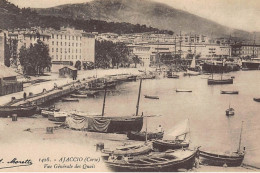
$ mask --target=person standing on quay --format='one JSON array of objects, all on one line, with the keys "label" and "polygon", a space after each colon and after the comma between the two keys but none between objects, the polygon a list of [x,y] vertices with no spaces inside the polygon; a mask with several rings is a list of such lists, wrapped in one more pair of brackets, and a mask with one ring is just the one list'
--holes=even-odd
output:
[{"label": "person standing on quay", "polygon": [[24,100],[26,100],[27,95],[25,91],[23,95]]}]

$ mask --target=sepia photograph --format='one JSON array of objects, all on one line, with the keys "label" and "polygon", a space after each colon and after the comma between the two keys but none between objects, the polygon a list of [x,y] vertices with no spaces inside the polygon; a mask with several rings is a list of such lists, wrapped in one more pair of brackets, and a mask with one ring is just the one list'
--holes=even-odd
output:
[{"label": "sepia photograph", "polygon": [[0,172],[260,172],[260,111],[260,1],[256,0],[92,0],[0,0],[0,156]]}]

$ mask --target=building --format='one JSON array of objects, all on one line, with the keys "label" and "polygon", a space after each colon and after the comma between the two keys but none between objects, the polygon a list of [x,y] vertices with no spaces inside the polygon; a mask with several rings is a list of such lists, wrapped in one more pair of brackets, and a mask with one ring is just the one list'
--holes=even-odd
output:
[{"label": "building", "polygon": [[243,58],[248,57],[254,58],[259,57],[260,57],[260,45],[254,44],[235,44],[231,46],[232,48],[231,52],[232,56],[235,56]]},{"label": "building", "polygon": [[4,64],[5,54],[5,35],[4,31],[0,30],[0,63]]},{"label": "building", "polygon": [[22,82],[18,82],[17,79],[18,74],[14,72],[11,68],[9,68],[2,64],[0,64],[0,96],[6,95],[9,94],[18,92],[23,91],[23,84]]},{"label": "building", "polygon": [[29,28],[31,29],[21,30],[17,29],[17,30],[8,31],[7,38],[10,49],[11,59],[15,60],[19,59],[18,58],[19,51],[22,46],[29,47],[34,44],[39,40],[43,41],[49,48],[49,53],[52,60],[52,64],[67,65],[74,65],[78,60],[82,63],[87,62],[95,62],[95,36],[92,34],[83,32],[82,30],[77,30],[69,28],[62,28],[59,30],[50,29],[34,28]]}]

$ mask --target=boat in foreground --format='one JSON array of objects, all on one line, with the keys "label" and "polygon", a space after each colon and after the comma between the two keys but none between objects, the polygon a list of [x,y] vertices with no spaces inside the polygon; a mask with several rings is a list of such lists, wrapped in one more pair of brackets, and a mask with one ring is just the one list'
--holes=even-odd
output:
[{"label": "boat in foreground", "polygon": [[154,96],[144,95],[145,98],[152,99],[159,99],[159,97],[158,96]]},{"label": "boat in foreground", "polygon": [[226,111],[226,115],[229,116],[231,116],[235,114],[234,110],[235,111],[233,108],[228,108]]},{"label": "boat in foreground", "polygon": [[239,94],[239,91],[221,91],[221,94]]},{"label": "boat in foreground", "polygon": [[[141,132],[140,132],[131,131],[127,133],[127,135],[128,139],[133,140],[141,141],[145,141],[146,139],[146,133],[145,131]],[[163,134],[165,133],[161,132],[155,133],[149,132],[147,134],[147,140],[157,139],[161,139],[163,138]]]},{"label": "boat in foreground", "polygon": [[222,166],[227,165],[225,166],[231,167],[240,166],[242,163],[244,158],[245,152],[245,146],[243,151],[240,150],[241,146],[242,134],[243,125],[243,121],[242,120],[241,129],[239,143],[239,147],[237,151],[238,152],[226,153],[216,153],[205,151],[200,149],[199,151],[199,155],[201,163],[203,164],[215,166]]},{"label": "boat in foreground", "polygon": [[253,98],[254,101],[259,102],[260,102],[260,98]]},{"label": "boat in foreground", "polygon": [[220,154],[203,151],[200,150],[199,153],[201,163],[207,165],[219,166],[228,165],[226,166],[231,167],[240,166],[242,164],[244,157],[244,152],[236,152],[229,154]]},{"label": "boat in foreground", "polygon": [[70,94],[71,98],[87,98],[87,95],[85,94],[71,94],[71,96]]},{"label": "boat in foreground", "polygon": [[120,172],[169,172],[167,171],[173,172],[178,170],[179,169],[190,169],[194,166],[195,158],[199,155],[197,154],[198,150],[192,150],[186,149],[188,150],[172,150],[164,152],[152,152],[147,155],[143,155],[130,157],[119,156],[111,159],[111,156],[104,156],[103,159],[108,167],[109,168],[113,171]]},{"label": "boat in foreground", "polygon": [[187,118],[186,120],[181,123],[180,123],[174,127],[174,128],[164,135],[163,140],[157,140],[153,141],[153,149],[156,151],[165,151],[170,149],[173,150],[183,148],[188,148],[189,146],[190,141],[189,140],[189,131],[188,124],[189,122]]},{"label": "boat in foreground", "polygon": [[11,115],[15,114],[19,117],[29,117],[37,113],[37,106],[0,106],[0,117],[4,117],[13,116]]},{"label": "boat in foreground", "polygon": [[115,156],[126,156],[124,155],[130,156],[134,156],[147,154],[152,151],[152,145],[147,143],[142,143],[144,144],[134,144],[122,146],[120,146],[113,150],[107,149],[103,149],[101,153],[108,154]]}]

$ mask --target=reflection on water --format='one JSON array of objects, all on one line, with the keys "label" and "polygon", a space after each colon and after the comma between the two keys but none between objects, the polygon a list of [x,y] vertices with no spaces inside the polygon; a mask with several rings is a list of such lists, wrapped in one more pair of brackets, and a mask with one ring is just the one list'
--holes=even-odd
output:
[{"label": "reflection on water", "polygon": [[[244,125],[242,137],[242,146],[245,146],[247,150],[245,162],[260,166],[260,157],[259,159],[260,150],[257,137],[260,136],[260,129],[258,123],[260,119],[259,111],[260,103],[253,101],[253,97],[260,97],[260,71],[242,71],[226,74],[229,76],[235,76],[234,85],[222,85],[208,86],[206,78],[209,76],[181,77],[178,79],[168,79],[144,80],[142,84],[142,88],[139,112],[145,115],[162,115],[161,117],[148,118],[148,130],[154,130],[160,123],[166,132],[179,122],[187,118],[190,118],[191,141],[193,146],[201,146],[210,150],[223,151],[234,151],[238,149],[240,131],[241,129],[241,122],[244,121]],[[129,82],[117,86],[116,90],[107,93],[105,115],[131,115],[135,113],[138,94],[139,82]],[[57,102],[55,105],[63,110],[75,110],[101,114],[103,101],[103,92],[96,98],[80,99],[80,103],[69,103]],[[240,95],[226,95],[220,94],[220,90],[238,90]],[[229,105],[235,109],[235,115],[232,117],[226,117],[225,112]],[[146,94],[159,96],[159,100],[146,99],[142,96]],[[193,91],[190,93],[176,93],[175,89],[188,89]]]}]

